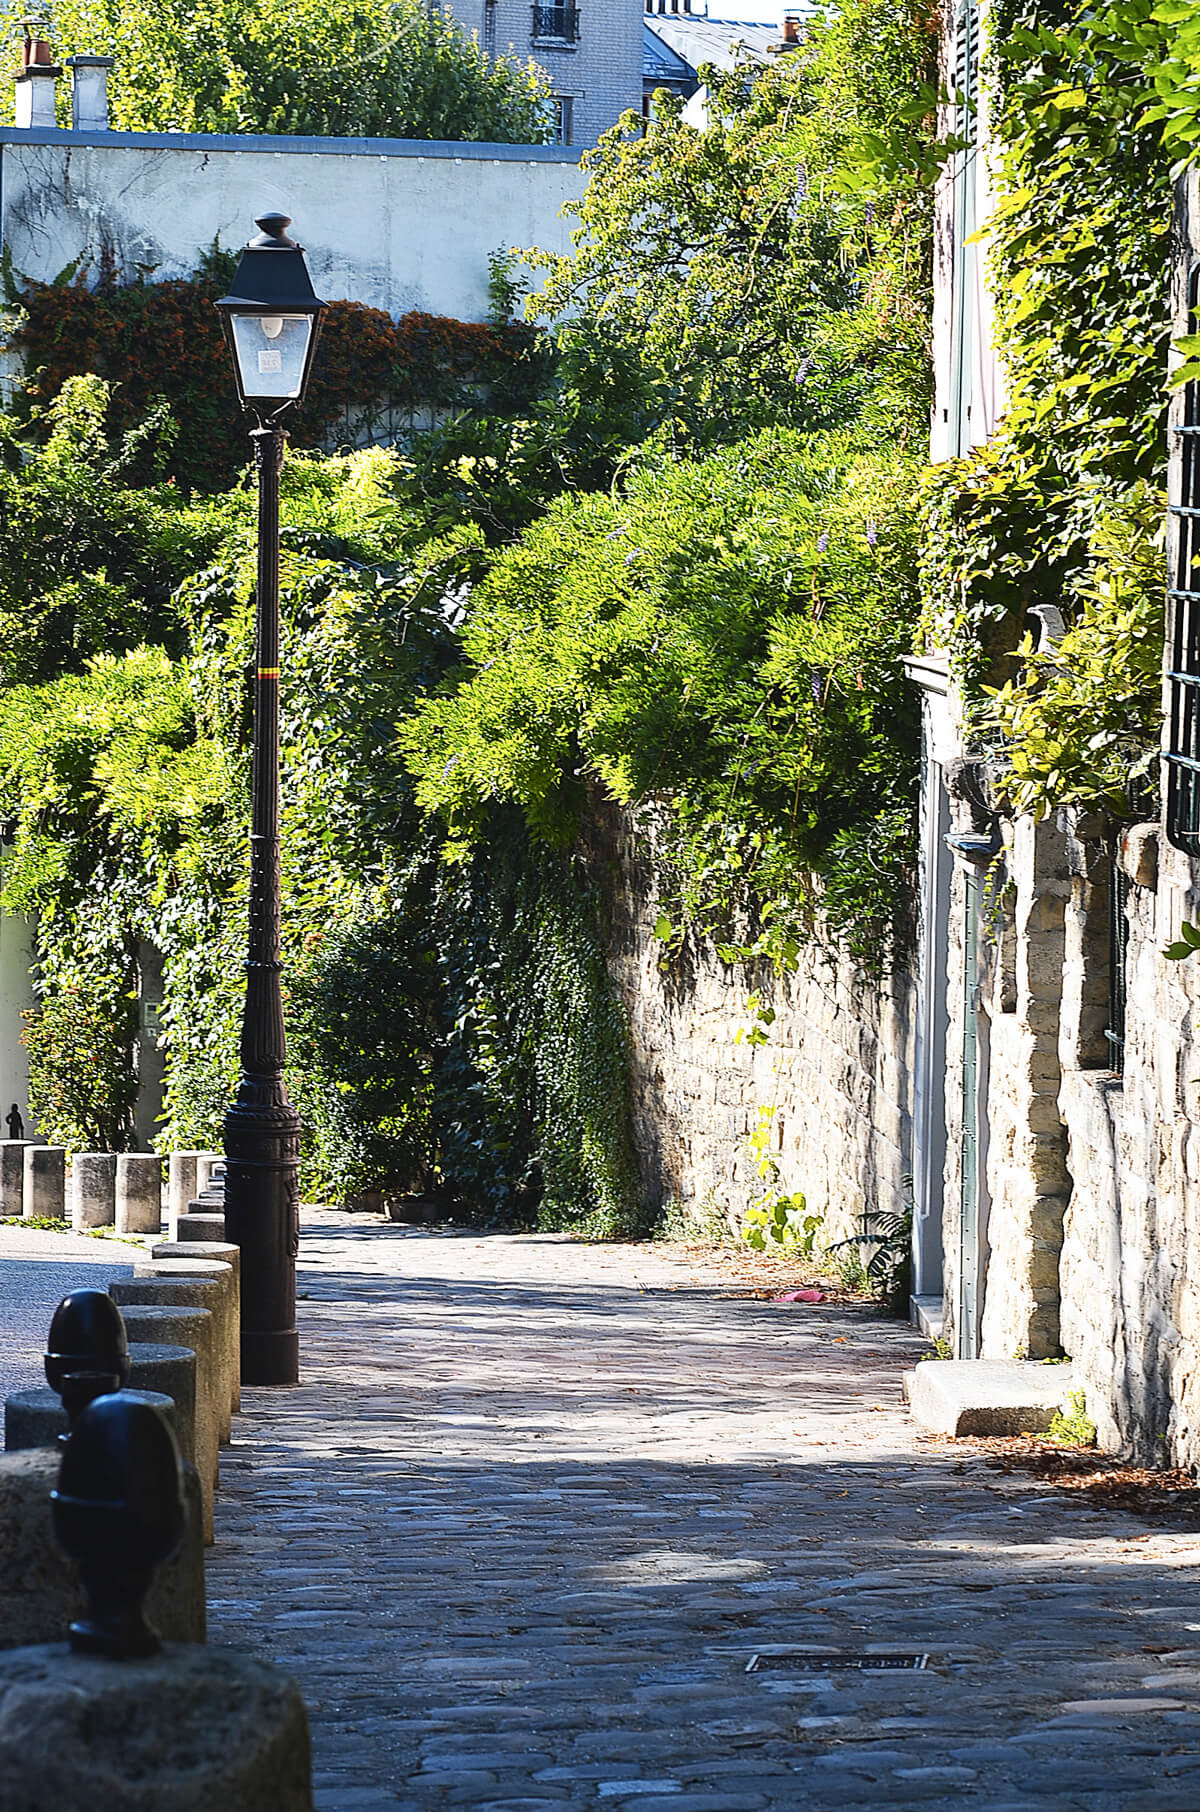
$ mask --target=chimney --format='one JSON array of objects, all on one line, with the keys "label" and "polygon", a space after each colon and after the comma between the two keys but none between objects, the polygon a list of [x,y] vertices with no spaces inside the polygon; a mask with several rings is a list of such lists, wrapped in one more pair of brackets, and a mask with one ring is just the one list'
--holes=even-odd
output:
[{"label": "chimney", "polygon": [[72,126],[74,130],[102,132],[109,130],[108,72],[114,65],[115,58],[95,55],[77,55],[65,59],[72,76]]},{"label": "chimney", "polygon": [[63,70],[53,62],[46,23],[36,20],[22,21],[23,33],[21,59],[21,68],[14,78],[15,90],[15,124],[20,129],[54,128],[56,124],[55,105],[56,83]]}]

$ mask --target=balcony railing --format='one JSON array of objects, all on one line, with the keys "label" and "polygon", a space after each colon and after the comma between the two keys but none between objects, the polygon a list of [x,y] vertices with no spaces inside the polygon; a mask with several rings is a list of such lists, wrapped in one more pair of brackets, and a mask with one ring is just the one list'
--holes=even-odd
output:
[{"label": "balcony railing", "polygon": [[574,5],[534,5],[533,10],[533,35],[535,39],[571,43],[579,40],[579,8]]}]

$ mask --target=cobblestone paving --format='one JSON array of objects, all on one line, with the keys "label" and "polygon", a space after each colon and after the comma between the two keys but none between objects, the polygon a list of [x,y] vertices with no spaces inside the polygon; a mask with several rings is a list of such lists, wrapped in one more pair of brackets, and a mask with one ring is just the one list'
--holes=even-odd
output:
[{"label": "cobblestone paving", "polygon": [[[757,1812],[761,1808],[988,1807],[990,1812],[1200,1809],[1200,1536],[1081,1505],[920,1443],[900,1407],[899,1372],[917,1350],[908,1329],[852,1310],[767,1304],[704,1285],[671,1249],[580,1247],[550,1238],[447,1237],[317,1212],[307,1215],[300,1265],[305,1382],[293,1392],[246,1391],[218,1502],[218,1546],[210,1556],[211,1639],[268,1654],[299,1678],[311,1709],[317,1806],[326,1812],[465,1806],[493,1812],[605,1807],[615,1812]],[[862,1674],[745,1670],[751,1655],[779,1644],[928,1653],[927,1670]]]}]

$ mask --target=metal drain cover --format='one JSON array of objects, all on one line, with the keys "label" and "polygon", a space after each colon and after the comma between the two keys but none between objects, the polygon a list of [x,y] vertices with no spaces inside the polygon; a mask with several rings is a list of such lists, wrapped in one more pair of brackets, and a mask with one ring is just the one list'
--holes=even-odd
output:
[{"label": "metal drain cover", "polygon": [[775,1651],[752,1655],[745,1671],[749,1673],[764,1671],[828,1672],[899,1671],[925,1670],[929,1656],[925,1653],[913,1654],[828,1653]]}]

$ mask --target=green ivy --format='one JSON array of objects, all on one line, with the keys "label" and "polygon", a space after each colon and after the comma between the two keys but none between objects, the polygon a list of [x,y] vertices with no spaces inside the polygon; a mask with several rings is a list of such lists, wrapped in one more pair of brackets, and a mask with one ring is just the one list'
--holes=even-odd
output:
[{"label": "green ivy", "polygon": [[[1164,381],[1170,328],[1167,283],[1171,194],[1170,156],[1147,109],[1148,69],[1165,30],[1150,0],[1127,0],[1104,8],[1070,8],[1052,0],[1000,0],[988,12],[998,206],[988,233],[999,348],[1008,388],[1007,415],[989,446],[933,470],[924,487],[927,528],[921,545],[925,643],[951,650],[980,742],[1003,735],[1013,799],[1040,812],[1068,800],[1102,802],[1119,816],[1130,779],[1146,776],[1157,734],[1150,667],[1157,658],[1164,566],[1153,524],[1162,517],[1166,454]],[[1072,629],[1064,654],[1037,656],[1023,636],[1032,606],[1057,608]],[[1001,687],[995,709],[983,701]],[[1071,677],[1057,669],[1078,662]]]},{"label": "green ivy", "polygon": [[1017,809],[1042,819],[1059,805],[1072,804],[1122,820],[1143,809],[1156,766],[1161,722],[1161,684],[1164,608],[1162,584],[1163,498],[1148,486],[1128,491],[1109,515],[1099,518],[1090,544],[1086,575],[1072,591],[1073,620],[1060,641],[1039,647],[1027,636],[1018,650],[1021,673],[994,693],[990,716],[1001,743],[996,781]]},{"label": "green ivy", "polygon": [[[485,860],[443,871],[394,745],[398,726],[460,656],[442,601],[462,551],[459,541],[426,544],[422,564],[406,552],[411,522],[393,495],[399,457],[376,449],[336,459],[288,458],[282,476],[282,816],[285,996],[293,1090],[305,1124],[304,1175],[308,1192],[340,1200],[366,1189],[434,1188],[446,1204],[492,1220],[615,1232],[638,1225],[639,1189],[632,1151],[624,1030],[603,963],[589,887],[570,861],[531,845],[518,818],[496,816]],[[204,564],[181,581],[164,607],[174,647],[144,645],[84,659],[82,669],[0,692],[0,777],[13,823],[2,902],[36,919],[38,1008],[28,1027],[33,1103],[44,1129],[71,1145],[121,1146],[131,1134],[138,942],[148,939],[163,955],[166,1146],[215,1144],[237,1074],[245,946],[254,536],[240,491],[202,512]],[[85,523],[115,507],[99,480],[108,451],[100,432],[24,465],[29,498],[44,509],[46,490]],[[193,507],[164,495],[161,516],[193,522]],[[102,409],[103,386],[84,386],[88,408]],[[126,570],[145,556],[132,535]]]},{"label": "green ivy", "polygon": [[[914,462],[899,453],[867,455],[843,440],[771,433],[700,462],[669,462],[637,472],[619,497],[593,496],[558,506],[493,566],[475,594],[463,636],[468,672],[452,671],[443,694],[428,697],[400,732],[400,744],[418,777],[417,802],[446,823],[451,855],[466,852],[484,835],[494,803],[518,804],[533,834],[563,848],[578,834],[588,809],[588,780],[625,805],[663,808],[678,887],[676,923],[728,935],[742,905],[752,902],[761,923],[761,949],[787,962],[813,926],[813,871],[861,864],[861,843],[894,833],[908,846],[915,790],[916,709],[899,669],[915,616]],[[896,898],[876,866],[868,918],[890,925]]]}]

